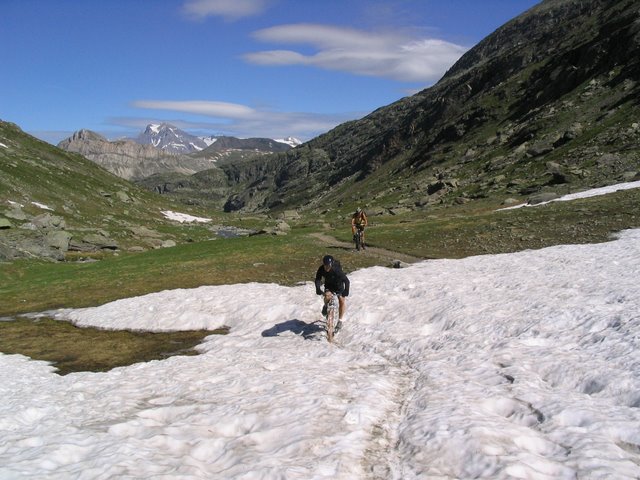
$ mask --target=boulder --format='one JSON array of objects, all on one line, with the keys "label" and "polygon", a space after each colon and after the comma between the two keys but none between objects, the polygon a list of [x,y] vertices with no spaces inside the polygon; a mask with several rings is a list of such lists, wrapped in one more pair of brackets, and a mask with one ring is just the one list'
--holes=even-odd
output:
[{"label": "boulder", "polygon": [[64,218],[50,214],[51,213],[46,213],[37,216],[32,219],[31,222],[37,229],[42,230],[63,230],[67,227]]},{"label": "boulder", "polygon": [[560,197],[558,194],[551,192],[545,192],[530,196],[527,202],[530,205],[534,205],[551,201]]},{"label": "boulder", "polygon": [[281,214],[281,218],[284,220],[295,220],[300,218],[300,217],[299,213],[295,210],[286,210]]},{"label": "boulder", "polygon": [[290,225],[287,223],[283,221],[280,221],[276,226],[276,230],[281,232],[288,233],[291,229]]},{"label": "boulder", "polygon": [[120,201],[124,203],[128,203],[132,202],[131,198],[129,196],[126,192],[122,191],[118,191],[117,193],[116,191],[116,198]]},{"label": "boulder", "polygon": [[406,268],[410,266],[410,264],[403,262],[400,260],[393,260],[390,266],[391,268],[395,268],[397,269],[402,268]]},{"label": "boulder", "polygon": [[160,233],[147,227],[143,226],[132,226],[129,230],[134,236],[139,237],[159,238],[161,235]]},{"label": "boulder", "polygon": [[104,249],[115,250],[119,248],[119,247],[116,241],[100,233],[94,234],[89,234],[83,237],[82,240],[83,243],[93,246],[97,249]]},{"label": "boulder", "polygon": [[0,218],[0,229],[8,229],[13,228],[13,226],[11,222],[8,219],[4,218]]},{"label": "boulder", "polygon": [[60,230],[55,230],[47,232],[46,237],[46,242],[48,246],[55,248],[63,252],[69,251],[69,246],[72,235],[68,232]]},{"label": "boulder", "polygon": [[27,215],[23,212],[21,207],[17,205],[14,205],[12,209],[5,212],[5,217],[10,218],[15,220],[19,220],[23,221],[28,219]]}]

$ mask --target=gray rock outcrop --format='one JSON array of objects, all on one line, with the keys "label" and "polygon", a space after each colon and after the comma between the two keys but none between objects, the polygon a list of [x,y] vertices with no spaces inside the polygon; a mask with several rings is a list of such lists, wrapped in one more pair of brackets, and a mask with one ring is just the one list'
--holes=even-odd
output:
[{"label": "gray rock outcrop", "polygon": [[80,154],[118,176],[129,180],[143,178],[158,173],[175,172],[189,174],[214,167],[212,163],[206,159],[191,157],[157,149],[150,145],[142,145],[131,140],[123,140],[109,141],[104,137],[92,131],[83,129],[77,132],[57,145],[61,149]]}]

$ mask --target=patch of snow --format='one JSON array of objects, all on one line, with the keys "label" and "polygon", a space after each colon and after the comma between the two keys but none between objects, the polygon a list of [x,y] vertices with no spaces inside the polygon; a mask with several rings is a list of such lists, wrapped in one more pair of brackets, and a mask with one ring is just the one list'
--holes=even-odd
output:
[{"label": "patch of snow", "polygon": [[199,138],[205,143],[207,147],[211,145],[217,141],[218,139],[217,137],[211,136],[208,136],[204,137],[197,137]]},{"label": "patch of snow", "polygon": [[7,148],[8,148],[8,146],[1,142],[0,143],[0,147]]},{"label": "patch of snow", "polygon": [[199,223],[206,223],[212,220],[208,218],[198,217],[187,214],[177,212],[169,211],[162,211],[161,213],[168,219],[182,223],[196,222]]},{"label": "patch of snow", "polygon": [[13,206],[17,206],[21,208],[24,208],[24,205],[14,201],[8,200],[8,203]]},{"label": "patch of snow", "polygon": [[31,204],[32,204],[39,208],[52,211],[54,210],[48,206],[47,205],[32,201]]},{"label": "patch of snow", "polygon": [[274,139],[274,141],[281,143],[287,144],[293,147],[295,147],[304,143],[300,140],[294,137],[286,137],[288,138],[280,139]]},{"label": "patch of snow", "polygon": [[640,230],[628,230],[611,242],[589,245],[566,245],[509,254],[426,261],[399,270],[375,267],[352,272],[345,324],[335,344],[304,339],[317,326],[321,304],[311,282],[294,287],[254,283],[171,290],[120,300],[92,308],[57,310],[53,315],[81,326],[162,331],[230,326],[230,335],[207,337],[198,356],[182,356],[118,368],[106,373],[77,373],[59,377],[46,362],[32,361],[21,355],[0,355],[0,478],[209,478],[364,479],[379,471],[377,478],[521,478],[552,479],[600,478],[637,479],[640,475],[637,459],[640,446],[640,294]]},{"label": "patch of snow", "polygon": [[180,356],[122,367],[103,373],[80,372],[60,377],[46,361],[33,361],[22,355],[0,355],[0,478],[143,478],[236,479],[257,478],[316,479],[521,478],[540,479],[613,478],[620,480],[640,479],[640,281],[640,229],[622,231],[614,240],[600,244],[564,245],[507,254],[423,261],[402,269],[375,267],[349,272],[351,285],[344,325],[334,344],[307,339],[319,330],[321,301],[311,281],[294,287],[252,283],[169,290],[116,301],[96,307],[48,312],[56,319],[99,328],[163,331],[231,327],[229,335],[207,337],[199,347],[200,356]]},{"label": "patch of snow", "polygon": [[528,207],[535,207],[558,201],[568,201],[581,198],[587,198],[597,196],[604,195],[618,191],[637,188],[640,188],[640,181],[636,181],[632,182],[628,182],[616,184],[604,187],[597,188],[571,194],[568,194],[552,200],[535,204],[522,204],[510,207],[503,208],[498,210],[507,210]]}]

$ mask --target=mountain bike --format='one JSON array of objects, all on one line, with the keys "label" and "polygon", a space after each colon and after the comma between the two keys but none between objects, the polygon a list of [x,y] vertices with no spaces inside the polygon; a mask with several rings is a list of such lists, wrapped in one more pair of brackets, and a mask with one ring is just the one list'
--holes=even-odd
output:
[{"label": "mountain bike", "polygon": [[329,301],[326,305],[326,314],[324,314],[325,318],[326,329],[327,337],[328,342],[332,342],[336,329],[339,319],[339,302],[338,295],[330,291],[331,295]]},{"label": "mountain bike", "polygon": [[353,239],[356,247],[356,250],[364,249],[364,244],[363,239],[364,233],[364,229],[357,228],[356,231],[357,232],[353,235]]}]

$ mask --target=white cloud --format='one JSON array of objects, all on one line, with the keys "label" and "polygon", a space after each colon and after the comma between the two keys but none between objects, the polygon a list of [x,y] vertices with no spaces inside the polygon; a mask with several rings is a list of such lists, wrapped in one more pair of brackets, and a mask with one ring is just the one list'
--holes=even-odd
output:
[{"label": "white cloud", "polygon": [[267,0],[187,0],[184,5],[183,9],[187,16],[196,19],[202,19],[211,16],[220,16],[228,20],[235,20],[244,17],[260,14],[267,8]]},{"label": "white cloud", "polygon": [[[184,118],[169,120],[164,120],[186,130],[198,130],[212,134],[222,134],[240,137],[254,137],[277,138],[292,136],[307,140],[326,132],[340,124],[363,116],[365,113],[357,112],[334,114],[322,114],[302,112],[284,112],[265,109],[260,109],[238,104],[224,102],[199,100],[183,101],[148,100],[139,100],[132,103],[134,107],[145,109],[177,112],[187,115],[196,115],[208,118],[204,121],[191,121]],[[153,123],[153,119],[118,118],[111,121],[118,125],[134,126],[140,128],[149,123]]]},{"label": "white cloud", "polygon": [[214,101],[203,101],[199,100],[189,101],[174,101],[152,100],[140,100],[132,103],[134,107],[149,109],[175,111],[221,118],[242,119],[250,118],[256,115],[256,111],[250,107],[238,104]]},{"label": "white cloud", "polygon": [[354,29],[312,24],[292,24],[263,29],[254,33],[255,38],[264,42],[298,44],[310,45],[318,50],[315,54],[307,55],[291,50],[274,50],[248,53],[244,57],[248,62],[260,65],[306,65],[363,75],[389,78],[400,81],[421,82],[433,82],[439,79],[467,49],[462,46],[438,39],[413,39],[403,35],[392,33],[374,33]]}]

